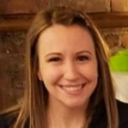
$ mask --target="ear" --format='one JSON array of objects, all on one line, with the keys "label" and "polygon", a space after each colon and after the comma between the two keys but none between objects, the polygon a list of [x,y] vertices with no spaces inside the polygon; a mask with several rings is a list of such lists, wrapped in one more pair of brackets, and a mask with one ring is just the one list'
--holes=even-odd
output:
[{"label": "ear", "polygon": [[42,81],[42,79],[40,71],[39,72],[38,70],[37,75],[40,81]]}]

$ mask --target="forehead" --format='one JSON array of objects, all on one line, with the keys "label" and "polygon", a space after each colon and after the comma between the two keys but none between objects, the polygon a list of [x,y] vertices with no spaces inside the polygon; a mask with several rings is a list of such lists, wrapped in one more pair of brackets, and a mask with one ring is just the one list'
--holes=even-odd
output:
[{"label": "forehead", "polygon": [[69,47],[69,45],[75,47],[73,48],[78,48],[83,46],[83,47],[87,46],[92,48],[94,47],[94,43],[92,37],[90,33],[87,29],[82,27],[78,25],[64,26],[65,25],[55,24],[53,25],[42,32],[39,37],[38,42],[38,46],[45,47],[45,48],[48,47],[53,47],[57,46],[61,48],[63,45],[63,47],[65,46]]},{"label": "forehead", "polygon": [[92,38],[92,36],[89,31],[88,29],[76,24],[72,25],[67,25],[69,26],[59,24],[55,24],[47,28],[43,31],[41,32],[38,40],[40,41],[41,40],[45,39],[47,37],[51,37],[46,39],[48,40],[52,38],[52,37],[55,38],[55,37],[59,39],[59,35],[60,36],[67,38],[65,37],[71,37],[69,36],[74,35],[74,38],[78,37],[77,38],[81,36],[83,37],[87,36],[86,37]]}]

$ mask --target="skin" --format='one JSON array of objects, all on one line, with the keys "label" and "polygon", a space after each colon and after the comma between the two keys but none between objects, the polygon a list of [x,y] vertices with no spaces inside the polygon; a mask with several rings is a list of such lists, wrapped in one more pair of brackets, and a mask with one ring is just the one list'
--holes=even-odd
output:
[{"label": "skin", "polygon": [[[39,60],[39,66],[38,75],[39,79],[43,81],[47,90],[49,94],[48,117],[50,128],[55,128],[53,127],[59,128],[59,127],[63,128],[76,127],[78,128],[83,126],[85,122],[85,118],[86,108],[88,104],[90,97],[96,88],[97,82],[98,71],[97,70],[97,62],[93,40],[89,32],[85,29],[77,25],[68,26],[58,25],[60,24],[55,24],[42,32],[38,40],[37,49]],[[54,119],[52,118],[54,114]],[[56,123],[59,121],[61,123]]]}]

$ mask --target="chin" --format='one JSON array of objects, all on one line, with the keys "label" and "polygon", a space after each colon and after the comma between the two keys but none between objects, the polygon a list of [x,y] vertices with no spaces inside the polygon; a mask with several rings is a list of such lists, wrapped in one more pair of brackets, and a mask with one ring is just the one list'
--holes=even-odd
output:
[{"label": "chin", "polygon": [[67,106],[69,108],[73,108],[71,109],[76,108],[85,108],[86,107],[86,103],[84,102],[75,102],[72,101],[64,103],[66,107]]}]

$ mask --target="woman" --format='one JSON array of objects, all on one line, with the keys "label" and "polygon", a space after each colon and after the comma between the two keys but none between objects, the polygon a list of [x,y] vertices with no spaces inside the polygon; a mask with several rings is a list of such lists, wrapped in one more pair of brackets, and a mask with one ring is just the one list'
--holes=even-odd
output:
[{"label": "woman", "polygon": [[28,79],[29,85],[25,89],[25,96],[23,102],[17,107],[17,111],[7,112],[10,114],[3,114],[1,117],[1,123],[1,128],[9,127],[18,128],[63,128],[124,128],[128,127],[128,118],[126,117],[128,114],[128,105],[115,100],[112,81],[109,69],[108,62],[108,49],[99,32],[95,26],[86,14],[75,8],[65,7],[58,7],[48,8],[39,12],[35,18],[31,26],[27,36],[27,47],[28,55],[27,53],[28,71]]}]

